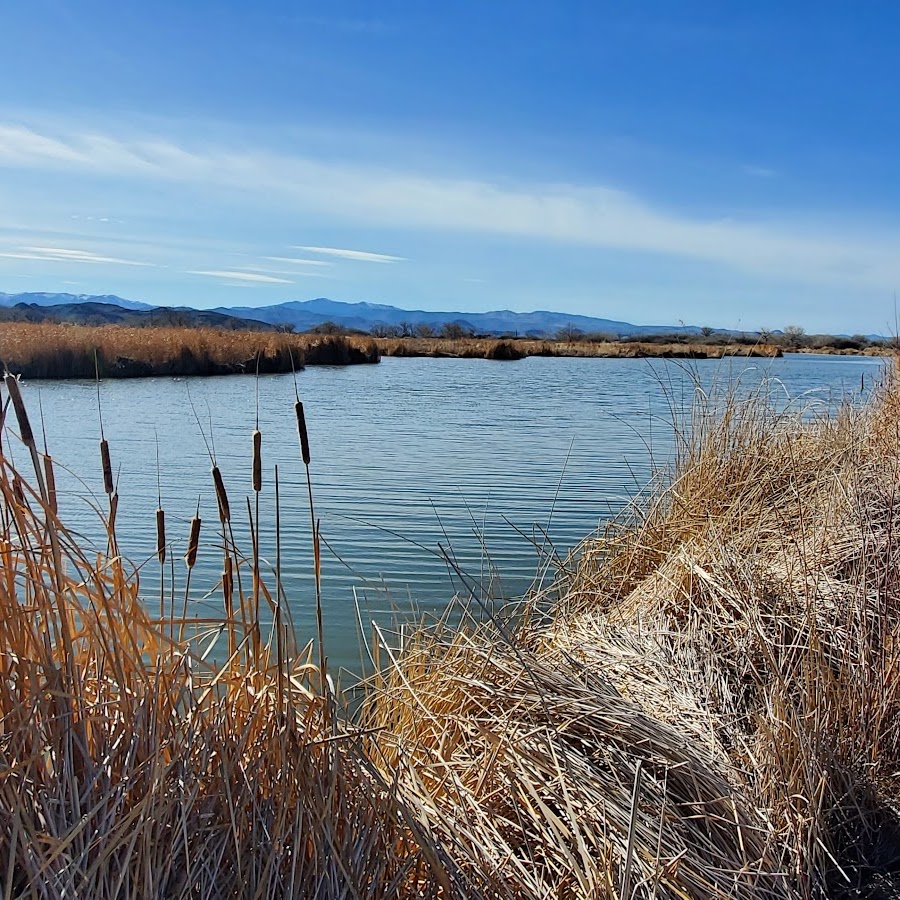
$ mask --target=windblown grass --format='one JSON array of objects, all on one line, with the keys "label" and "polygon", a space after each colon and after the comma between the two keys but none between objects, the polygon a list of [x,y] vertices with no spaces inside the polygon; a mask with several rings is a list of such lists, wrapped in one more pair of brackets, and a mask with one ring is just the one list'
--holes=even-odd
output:
[{"label": "windblown grass", "polygon": [[[214,474],[223,562],[222,615],[204,620],[185,617],[180,602],[151,615],[109,529],[110,554],[90,555],[60,521],[46,475],[53,467],[35,445],[16,383],[7,381],[34,473],[17,470],[7,452],[0,459],[0,881],[8,897],[337,897],[798,898],[895,895],[900,858],[900,594],[897,492],[900,485],[900,390],[891,382],[870,405],[816,418],[785,411],[763,396],[697,402],[692,427],[680,435],[677,469],[561,573],[555,603],[538,597],[511,616],[459,628],[422,627],[397,648],[377,632],[370,649],[379,664],[357,713],[347,714],[325,675],[326,659],[294,636],[277,570],[266,579],[256,536],[246,558],[234,547],[226,486]],[[248,433],[254,486],[266,477],[264,437]],[[207,652],[219,635],[229,647],[218,663]],[[298,401],[302,461],[311,456]],[[275,627],[263,634],[259,606],[269,607]],[[311,508],[312,540],[318,549],[318,525]],[[260,522],[247,503],[253,536]]]},{"label": "windblown grass", "polygon": [[136,377],[156,375],[184,376],[241,373],[264,373],[289,372],[304,365],[339,365],[377,362],[380,354],[370,339],[341,336],[300,335],[259,331],[233,331],[208,328],[189,328],[106,326],[98,327],[51,323],[2,323],[0,327],[0,365],[27,378],[92,378],[95,374],[95,354],[102,377]]}]

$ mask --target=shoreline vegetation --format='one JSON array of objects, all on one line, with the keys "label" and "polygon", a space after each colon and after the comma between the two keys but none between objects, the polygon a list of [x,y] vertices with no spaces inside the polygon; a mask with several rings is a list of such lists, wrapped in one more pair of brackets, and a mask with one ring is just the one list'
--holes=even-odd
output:
[{"label": "shoreline vegetation", "polygon": [[[266,435],[248,430],[247,483],[226,485],[212,464],[219,522],[192,522],[189,534],[166,532],[164,510],[146,510],[148,527],[157,526],[157,559],[132,567],[117,553],[115,446],[100,442],[108,538],[106,554],[84,547],[58,516],[52,458],[38,448],[21,387],[8,375],[0,475],[0,822],[0,866],[6,897],[136,898],[437,897],[800,900],[895,896],[900,884],[900,391],[894,371],[866,403],[816,415],[775,402],[764,387],[752,397],[724,385],[712,396],[699,388],[677,431],[675,468],[648,486],[629,511],[561,564],[553,590],[487,614],[475,604],[457,628],[444,622],[404,629],[402,642],[365,622],[361,634],[376,671],[347,698],[334,686],[321,642],[322,595],[286,598],[280,576],[280,531],[302,523],[262,522],[252,494],[280,476],[265,464]],[[224,553],[221,581],[169,596],[166,572],[191,569],[199,542],[213,542]],[[301,602],[317,609],[318,637],[293,632],[289,610]],[[297,478],[322,448],[310,448],[299,398]],[[245,555],[234,544],[231,515],[249,515],[253,543]],[[318,560],[319,542],[310,483],[310,537]],[[207,651],[214,638],[227,647],[218,660]]]},{"label": "shoreline vegetation", "polygon": [[93,379],[98,373],[103,378],[130,378],[134,377],[288,373],[308,365],[341,365],[378,363],[379,353],[373,340],[364,337],[205,328],[97,326],[50,323],[0,323],[0,366],[27,379]]},{"label": "shoreline vegetation", "polygon": [[113,378],[285,373],[311,365],[375,364],[383,357],[475,358],[510,362],[528,357],[719,359],[728,356],[779,357],[785,352],[809,352],[835,354],[890,355],[888,346],[864,344],[855,339],[809,342],[742,340],[713,335],[662,335],[640,339],[579,335],[558,335],[556,339],[478,337],[473,335],[375,337],[328,326],[302,334],[273,330],[107,325],[86,325],[52,322],[0,322],[0,366],[30,379],[56,379]]},{"label": "shoreline vegetation", "polygon": [[718,359],[727,356],[766,357],[779,357],[783,355],[781,348],[770,344],[722,344],[691,342],[684,343],[637,341],[610,341],[473,338],[462,339],[402,337],[398,338],[375,338],[381,356],[399,357],[476,358],[503,360],[516,360],[531,356],[589,358],[649,358]]}]

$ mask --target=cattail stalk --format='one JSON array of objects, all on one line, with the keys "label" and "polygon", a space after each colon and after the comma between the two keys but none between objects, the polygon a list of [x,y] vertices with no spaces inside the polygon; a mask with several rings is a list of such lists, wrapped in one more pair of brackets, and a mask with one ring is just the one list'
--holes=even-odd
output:
[{"label": "cattail stalk", "polygon": [[[57,529],[48,516],[47,528],[54,564],[53,568],[60,637],[65,654],[65,665],[67,677],[73,679],[73,660],[72,639],[64,597],[62,557]],[[41,463],[27,412],[16,376],[7,371],[4,381],[16,414],[21,438],[29,450],[40,494],[45,504],[49,507],[50,503]],[[20,483],[19,492],[22,496],[20,502],[24,503],[24,494]],[[14,479],[13,490],[17,486]]]},{"label": "cattail stalk", "polygon": [[234,580],[232,559],[226,552],[222,577],[223,594],[228,633],[229,658],[234,655],[236,648],[234,612]]},{"label": "cattail stalk", "polygon": [[213,465],[212,470],[212,475],[214,483],[220,519],[223,526],[230,521],[231,516],[229,503],[220,469],[217,465]]},{"label": "cattail stalk", "polygon": [[[252,459],[252,484],[255,495],[255,517],[251,515],[251,532],[253,556],[253,586],[252,609],[253,647],[258,659],[260,647],[259,607],[260,603],[260,560],[259,547],[260,495],[262,484],[261,432],[258,427],[258,395],[257,397],[257,426],[252,435],[253,450]],[[248,497],[248,515],[250,508],[250,503]]]},{"label": "cattail stalk", "polygon": [[295,411],[302,458],[304,465],[309,466],[310,462],[310,449],[303,404],[300,400],[295,401]]},{"label": "cattail stalk", "polygon": [[193,569],[196,562],[199,544],[199,538],[202,520],[197,514],[191,521],[187,552],[185,558],[188,569]]},{"label": "cattail stalk", "polygon": [[223,594],[225,602],[226,612],[230,617],[233,607],[233,593],[234,589],[233,564],[230,556],[226,556],[224,562],[224,568],[222,577],[223,587]]},{"label": "cattail stalk", "polygon": [[100,442],[100,448],[104,488],[107,495],[112,496],[114,489],[111,461],[108,441],[103,437]]},{"label": "cattail stalk", "polygon": [[182,614],[179,631],[179,641],[183,640],[184,633],[187,617],[187,608],[190,592],[191,575],[196,562],[199,545],[199,539],[202,520],[199,515],[199,502],[197,511],[191,522],[187,551],[185,558],[188,570],[185,585]]},{"label": "cattail stalk", "polygon": [[306,470],[306,477],[308,492],[314,556],[315,574],[316,616],[319,657],[320,679],[323,697],[328,694],[326,664],[322,610],[321,588],[320,551],[318,524],[315,516],[310,468],[311,455],[303,405],[298,396],[295,403],[295,412],[302,459]]},{"label": "cattail stalk", "polygon": [[259,493],[262,487],[262,480],[261,433],[258,429],[253,432],[252,440],[253,444],[252,477],[252,484],[254,492]]},{"label": "cattail stalk", "polygon": [[20,436],[24,444],[30,448],[35,446],[34,436],[24,402],[21,393],[18,380],[13,374],[8,372],[5,376],[5,383],[13,405],[18,424]]},{"label": "cattail stalk", "polygon": [[274,471],[275,501],[276,555],[275,577],[276,583],[276,597],[274,613],[274,624],[276,640],[278,694],[279,700],[279,714],[283,708],[284,692],[284,647],[282,613],[283,586],[282,581],[281,546],[281,520],[279,479],[278,466],[276,465]]},{"label": "cattail stalk", "polygon": [[118,502],[118,493],[115,492],[110,495],[109,502],[109,513],[107,523],[109,550],[110,555],[117,555],[118,551],[115,531]]},{"label": "cattail stalk", "polygon": [[159,506],[156,511],[157,554],[160,564],[164,566],[166,558],[166,537],[165,514],[164,510]]}]

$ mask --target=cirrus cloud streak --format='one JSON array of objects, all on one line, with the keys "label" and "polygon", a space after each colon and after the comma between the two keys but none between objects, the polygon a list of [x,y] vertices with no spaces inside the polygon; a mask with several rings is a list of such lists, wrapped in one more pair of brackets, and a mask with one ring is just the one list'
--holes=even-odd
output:
[{"label": "cirrus cloud streak", "polygon": [[291,280],[264,274],[252,272],[245,272],[234,270],[191,270],[186,274],[201,276],[224,279],[241,282],[252,283],[275,284],[294,284]]},{"label": "cirrus cloud streak", "polygon": [[[386,169],[293,155],[215,147],[192,147],[164,138],[129,138],[74,129],[54,131],[0,123],[0,167],[41,169],[114,178],[179,182],[196,191],[211,190],[245,204],[266,204],[298,213],[319,213],[351,224],[390,228],[430,229],[505,236],[538,242],[666,256],[701,261],[773,280],[892,290],[900,280],[899,233],[884,228],[827,230],[815,225],[799,224],[796,212],[767,222],[701,217],[663,208],[621,189],[597,184],[507,183],[481,177],[463,178],[416,174],[399,167]],[[401,260],[383,253],[307,247],[304,252],[329,253],[336,258],[389,262]]]}]

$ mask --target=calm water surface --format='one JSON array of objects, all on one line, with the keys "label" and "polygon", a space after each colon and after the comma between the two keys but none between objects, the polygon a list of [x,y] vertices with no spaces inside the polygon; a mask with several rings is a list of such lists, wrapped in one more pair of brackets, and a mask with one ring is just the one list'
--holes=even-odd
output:
[{"label": "calm water surface", "polygon": [[[472,583],[495,598],[518,596],[530,586],[550,546],[562,555],[622,508],[672,452],[670,397],[689,403],[693,374],[706,384],[738,373],[748,387],[766,377],[776,379],[774,392],[814,406],[832,404],[876,381],[882,361],[858,357],[789,356],[779,360],[677,362],[637,360],[529,359],[513,363],[442,359],[386,359],[376,366],[308,369],[297,376],[310,432],[316,510],[327,546],[323,559],[326,638],[331,659],[358,672],[357,599],[364,619],[391,623],[397,610],[441,611],[454,594],[465,595]],[[160,572],[154,554],[158,439],[160,487],[179,580],[190,518],[199,503],[204,525],[194,585],[212,592],[221,571],[221,544],[206,441],[213,449],[228,489],[239,542],[248,550],[245,497],[250,491],[251,432],[255,428],[257,383],[251,377],[105,381],[100,387],[104,426],[119,484],[118,534],[122,551],[142,567],[140,585],[150,604],[159,596]],[[299,632],[311,638],[315,631],[308,503],[293,414],[294,384],[290,375],[259,378],[259,426],[263,436],[264,467],[262,554],[275,563],[273,466],[279,467],[282,519],[282,564],[285,588]],[[39,391],[51,453],[71,474],[59,474],[61,511],[68,522],[95,544],[104,534],[91,503],[105,508],[97,446],[99,434],[96,385],[84,382],[28,384],[25,396],[35,414]],[[220,610],[215,594],[192,602],[201,616]]]}]

